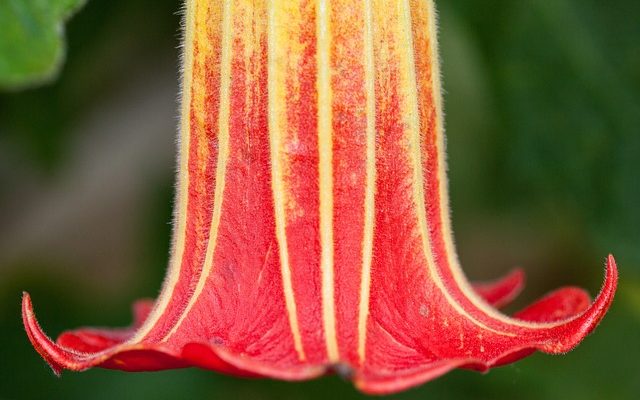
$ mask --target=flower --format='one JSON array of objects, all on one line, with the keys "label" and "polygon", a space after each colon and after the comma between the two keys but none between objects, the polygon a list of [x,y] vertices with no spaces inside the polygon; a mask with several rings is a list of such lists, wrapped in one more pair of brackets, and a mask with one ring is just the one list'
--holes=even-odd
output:
[{"label": "flower", "polygon": [[196,366],[236,375],[296,380],[313,378],[333,370],[352,378],[363,392],[391,393],[425,382],[458,367],[482,370],[514,361],[536,351],[564,353],[575,347],[597,324],[608,309],[616,289],[617,268],[610,255],[603,289],[592,304],[585,291],[570,287],[557,290],[510,318],[489,305],[502,305],[517,294],[524,280],[519,269],[498,282],[471,286],[463,276],[454,250],[448,207],[440,81],[433,1],[308,0],[218,1],[191,0],[187,2],[178,186],[172,259],[159,299],[134,305],[135,325],[125,330],[80,329],[62,334],[54,344],[38,327],[28,294],[23,297],[23,320],[32,344],[56,372],[100,367],[136,371]]}]

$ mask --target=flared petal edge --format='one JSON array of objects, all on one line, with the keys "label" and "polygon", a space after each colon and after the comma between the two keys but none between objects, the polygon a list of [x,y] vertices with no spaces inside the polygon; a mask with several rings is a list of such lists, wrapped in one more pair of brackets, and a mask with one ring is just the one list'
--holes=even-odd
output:
[{"label": "flared petal edge", "polygon": [[456,368],[470,369],[481,372],[486,372],[493,368],[512,363],[539,351],[549,354],[563,354],[572,350],[589,334],[595,329],[610,307],[617,289],[618,271],[614,257],[610,254],[607,259],[605,277],[600,291],[594,301],[590,303],[590,297],[586,291],[580,288],[568,287],[557,289],[515,314],[514,318],[524,321],[543,324],[555,323],[562,335],[546,342],[538,343],[524,343],[520,346],[512,347],[490,360],[471,358],[442,359],[435,362],[419,366],[411,370],[404,371],[400,374],[375,376],[358,371],[354,376],[354,384],[361,391],[368,394],[381,395],[394,393],[420,385],[439,377]]},{"label": "flared petal edge", "polygon": [[[189,367],[198,367],[240,377],[263,377],[293,381],[313,379],[332,371],[332,365],[303,365],[286,370],[240,355],[232,353],[220,346],[195,342],[185,344],[179,352],[163,344],[151,343],[127,343],[127,339],[135,333],[135,329],[141,325],[151,306],[150,301],[138,302],[134,305],[134,325],[131,329],[107,330],[88,328],[63,333],[56,343],[44,333],[36,320],[30,296],[26,291],[23,295],[22,308],[23,321],[29,338],[37,351],[58,375],[65,369],[79,371],[94,367],[132,371],[151,371]],[[596,299],[591,304],[588,293],[581,288],[567,287],[555,290],[514,315],[516,319],[534,323],[555,323],[562,335],[546,342],[538,343],[524,343],[520,346],[510,348],[491,360],[470,358],[442,359],[391,375],[365,373],[361,369],[353,368],[352,378],[357,388],[365,393],[382,394],[395,392],[419,385],[442,375],[457,367],[486,372],[491,368],[511,363],[529,355],[537,350],[552,354],[565,353],[579,344],[598,324],[610,306],[617,287],[618,272],[614,258],[609,255],[603,285]],[[521,270],[516,270],[487,287],[494,294],[493,301],[481,292],[479,294],[493,304],[503,304],[514,297],[522,287],[524,276]]]}]

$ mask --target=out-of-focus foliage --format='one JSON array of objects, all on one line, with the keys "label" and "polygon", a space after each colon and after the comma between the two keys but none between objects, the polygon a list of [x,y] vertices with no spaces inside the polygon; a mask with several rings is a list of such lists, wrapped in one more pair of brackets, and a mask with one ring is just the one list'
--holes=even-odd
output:
[{"label": "out-of-focus foliage", "polygon": [[86,0],[3,0],[0,4],[0,87],[19,87],[53,78],[61,66],[64,56],[64,29],[63,25],[67,18],[84,4]]},{"label": "out-of-focus foliage", "polygon": [[[611,251],[640,266],[640,105],[640,1],[617,1],[615,7],[606,2],[569,0],[535,1],[488,0],[480,6],[471,0],[450,3],[468,23],[467,28],[482,54],[485,84],[491,92],[493,124],[486,133],[491,169],[486,171],[497,176],[485,187],[487,200],[499,208],[539,206],[560,216],[580,220],[600,252]],[[478,105],[467,104],[471,109]]]},{"label": "out-of-focus foliage", "polygon": [[[599,288],[606,253],[615,254],[621,272],[620,289],[611,310],[596,331],[573,352],[561,357],[538,355],[484,375],[460,370],[395,398],[544,399],[635,399],[640,389],[640,205],[640,2],[636,0],[605,2],[598,0],[455,0],[438,0],[443,67],[453,221],[463,266],[472,278],[493,278],[516,264],[524,268],[530,278],[521,305],[560,285],[573,284],[587,287],[594,294]],[[58,236],[75,238],[69,244],[54,242],[67,259],[30,245],[9,260],[1,252],[21,247],[13,227],[32,223],[34,232],[44,231],[45,222],[25,218],[33,198],[40,197],[46,217],[53,213],[57,198],[41,187],[55,187],[74,171],[73,162],[92,124],[101,126],[114,121],[131,129],[122,136],[133,142],[140,129],[137,120],[163,120],[166,126],[142,147],[171,141],[177,107],[169,102],[177,91],[178,1],[114,0],[90,2],[68,25],[68,61],[58,81],[45,88],[0,95],[0,266],[0,398],[34,399],[43,398],[148,398],[208,398],[295,399],[362,398],[350,385],[333,376],[309,383],[246,381],[197,370],[172,371],[152,374],[130,374],[100,370],[54,378],[29,344],[21,327],[19,304],[21,290],[30,290],[44,328],[54,336],[66,327],[128,324],[128,301],[157,295],[165,270],[169,244],[173,176],[169,159],[157,180],[128,181],[135,170],[149,168],[148,164],[129,169],[118,180],[99,182],[104,189],[96,198],[105,198],[119,187],[141,187],[133,227],[120,232],[110,224],[130,218],[116,205],[102,224],[84,223],[84,217],[49,228]],[[99,211],[104,203],[80,202],[92,186],[78,183],[58,189],[62,194],[78,189],[77,215],[92,207]],[[140,106],[159,84],[168,87],[168,105],[161,109]],[[103,160],[107,172],[121,167],[130,143]],[[130,233],[129,254],[111,241]],[[95,161],[108,150],[100,146],[85,158]],[[111,105],[127,101],[128,113]],[[76,259],[87,248],[96,249]]]}]

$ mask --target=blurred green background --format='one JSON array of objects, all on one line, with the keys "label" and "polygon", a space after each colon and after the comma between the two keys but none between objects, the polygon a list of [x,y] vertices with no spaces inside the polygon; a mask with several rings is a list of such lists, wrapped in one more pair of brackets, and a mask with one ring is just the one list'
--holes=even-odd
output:
[{"label": "blurred green background", "polygon": [[[402,399],[635,399],[640,390],[640,125],[640,2],[632,0],[605,2],[598,0],[439,0],[453,221],[460,255],[467,274],[474,279],[491,279],[519,264],[528,273],[528,286],[510,312],[560,285],[577,284],[596,294],[601,284],[605,255],[614,253],[620,268],[620,287],[612,308],[594,334],[567,356],[535,355],[516,364],[493,370],[486,375],[461,370],[395,397]],[[334,377],[303,383],[241,380],[195,369],[133,374],[97,369],[56,378],[28,343],[20,318],[21,290],[30,290],[43,328],[54,337],[64,329],[83,325],[122,326],[129,324],[129,304],[137,298],[157,295],[167,261],[170,228],[177,110],[180,1],[134,0],[88,1],[67,26],[67,59],[57,80],[45,87],[0,92],[0,399],[99,399],[170,398],[312,399],[361,397],[350,384]]]}]

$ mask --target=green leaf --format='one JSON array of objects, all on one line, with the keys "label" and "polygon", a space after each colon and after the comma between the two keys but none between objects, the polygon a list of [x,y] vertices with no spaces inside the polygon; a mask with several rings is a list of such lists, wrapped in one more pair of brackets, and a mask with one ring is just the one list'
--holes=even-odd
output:
[{"label": "green leaf", "polygon": [[2,0],[0,6],[0,88],[19,88],[47,81],[55,77],[61,66],[65,54],[64,37],[64,22],[87,1],[85,0]]}]

